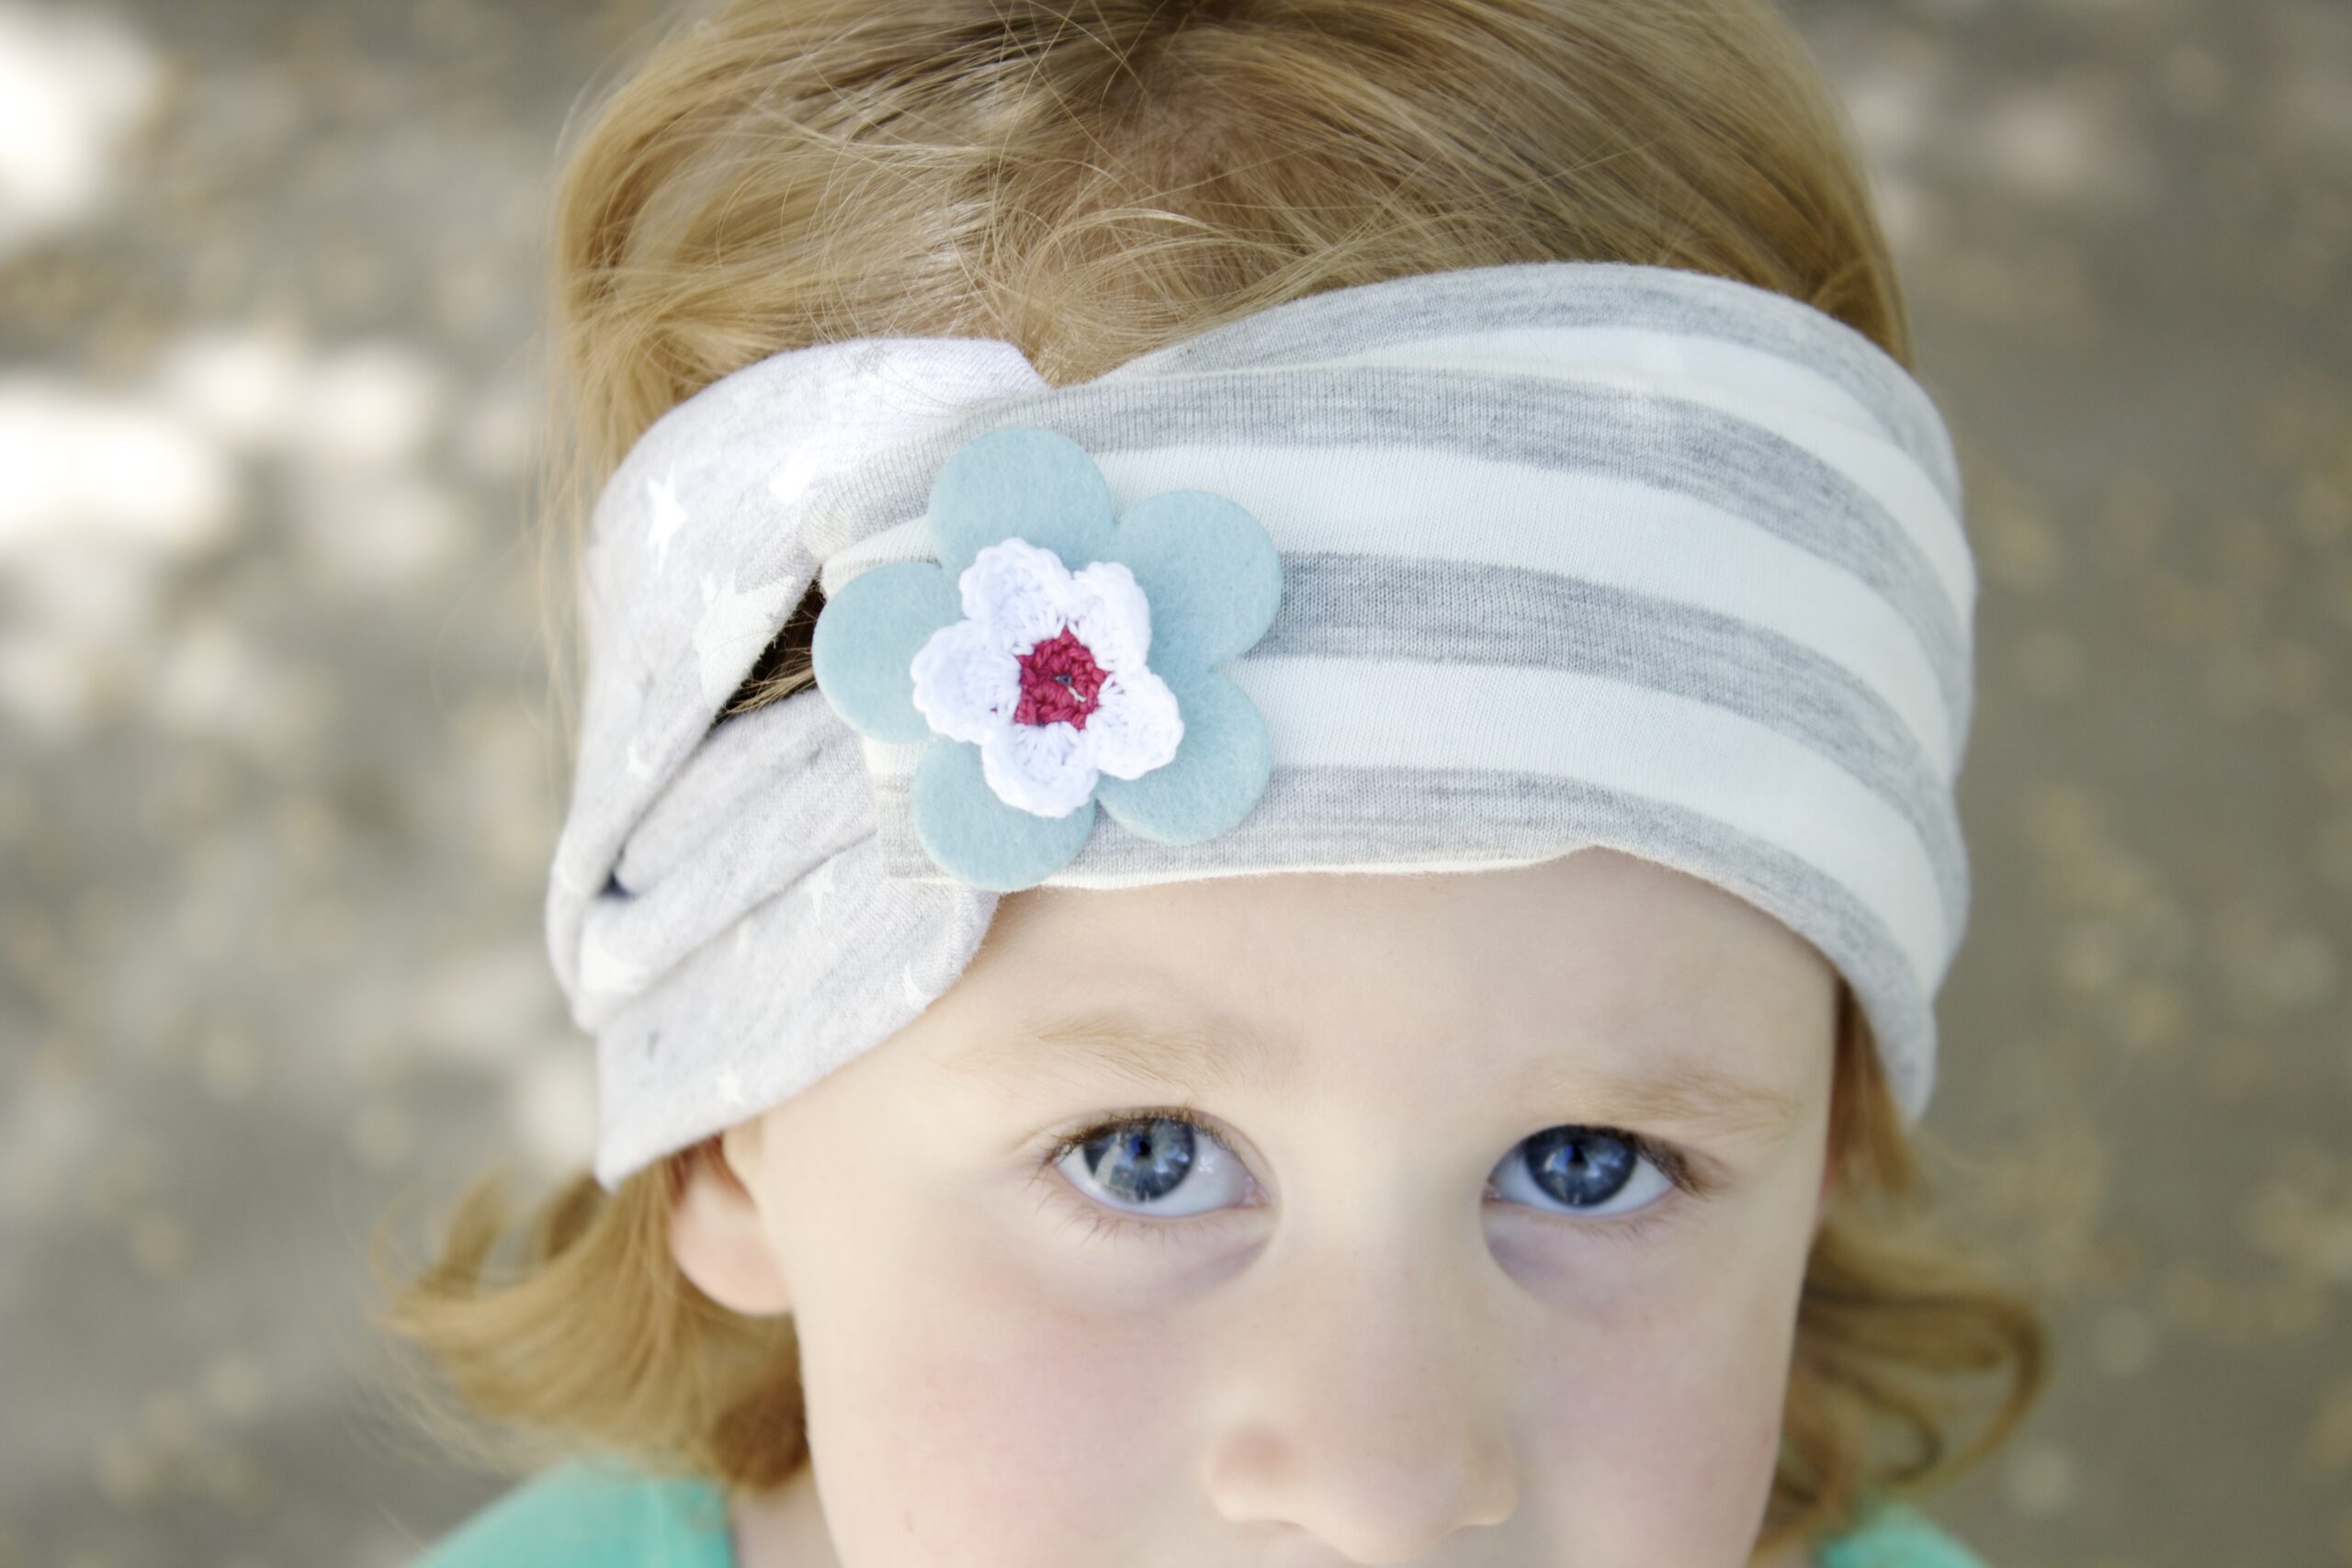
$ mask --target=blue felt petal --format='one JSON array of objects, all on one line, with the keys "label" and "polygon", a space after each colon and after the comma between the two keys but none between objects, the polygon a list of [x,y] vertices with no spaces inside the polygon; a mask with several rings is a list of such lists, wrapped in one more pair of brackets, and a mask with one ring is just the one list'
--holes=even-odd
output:
[{"label": "blue felt petal", "polygon": [[1177,668],[1158,672],[1176,693],[1184,728],[1177,751],[1170,761],[1130,781],[1103,774],[1094,797],[1119,824],[1146,838],[1175,845],[1193,842],[1219,834],[1238,823],[1260,799],[1271,776],[1272,749],[1270,731],[1253,700],[1229,677],[1216,670]]},{"label": "blue felt petal", "polygon": [[928,739],[933,733],[913,701],[910,667],[916,652],[937,628],[964,618],[956,585],[937,563],[923,561],[890,563],[870,568],[842,585],[822,605],[812,632],[811,659],[816,682],[824,698],[852,728],[878,740],[908,743]]},{"label": "blue felt petal", "polygon": [[1213,666],[1240,655],[1261,638],[1274,617],[1282,592],[1281,558],[1265,528],[1249,511],[1224,496],[1200,490],[1176,490],[1155,494],[1130,507],[1117,522],[1116,558],[1129,565],[1150,606],[1151,640],[1148,661],[1155,671]]},{"label": "blue felt petal", "polygon": [[950,581],[960,576],[979,549],[1014,536],[1053,551],[1070,572],[1111,556],[1115,541],[1115,502],[1106,479],[1084,449],[1068,436],[1040,427],[1009,426],[989,432],[962,446],[944,461],[935,476],[929,498],[929,527],[934,549]]},{"label": "blue felt petal", "polygon": [[1091,797],[1064,818],[1042,818],[1004,802],[987,785],[978,745],[941,738],[935,739],[920,758],[910,785],[910,812],[918,839],[933,862],[959,880],[985,889],[1009,893],[1035,885],[1073,859],[1092,829],[1097,807]]}]

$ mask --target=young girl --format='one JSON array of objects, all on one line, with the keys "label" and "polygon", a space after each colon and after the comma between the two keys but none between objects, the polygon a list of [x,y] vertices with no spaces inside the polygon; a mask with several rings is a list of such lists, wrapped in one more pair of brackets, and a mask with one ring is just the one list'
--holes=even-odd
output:
[{"label": "young girl", "polygon": [[[1080,1563],[1962,1566],[1976,1561],[1912,1505],[2009,1434],[2044,1378],[2034,1311],[1932,1228],[1910,1145],[1932,1077],[1931,1001],[1966,910],[1951,787],[1967,728],[1969,572],[1948,442],[1913,383],[1897,286],[1851,150],[1805,51],[1763,0],[738,0],[671,34],[602,108],[563,179],[556,285],[572,469],[551,511],[601,490],[581,583],[588,638],[580,773],[549,893],[550,951],[600,1067],[598,1162],[536,1215],[518,1268],[490,1263],[512,1224],[493,1176],[466,1195],[436,1265],[399,1285],[384,1318],[543,1470],[426,1553],[424,1563],[1035,1568]],[[1987,1416],[1962,1382],[1998,1380]]]}]

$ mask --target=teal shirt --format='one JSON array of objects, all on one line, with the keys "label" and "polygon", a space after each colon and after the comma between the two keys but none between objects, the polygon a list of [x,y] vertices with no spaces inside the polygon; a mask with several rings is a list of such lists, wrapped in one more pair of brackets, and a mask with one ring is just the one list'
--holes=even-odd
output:
[{"label": "teal shirt", "polygon": [[[650,1477],[608,1464],[582,1461],[564,1465],[521,1483],[472,1517],[412,1564],[412,1568],[735,1568],[723,1494],[715,1484],[700,1480]],[[1911,1506],[1888,1502],[1867,1516],[1859,1530],[1821,1543],[1814,1560],[1818,1568],[1986,1568],[1981,1560]]]}]

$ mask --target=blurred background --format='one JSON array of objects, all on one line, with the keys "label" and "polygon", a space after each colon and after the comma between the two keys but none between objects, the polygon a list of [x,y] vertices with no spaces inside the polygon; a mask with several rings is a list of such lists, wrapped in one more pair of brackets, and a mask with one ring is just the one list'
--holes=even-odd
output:
[{"label": "blurred background", "polygon": [[[545,689],[524,490],[542,394],[535,352],[546,191],[566,112],[656,18],[652,6],[561,0],[0,0],[0,1565],[399,1565],[507,1484],[440,1453],[375,1386],[365,1241],[396,1194],[423,1191],[425,1216],[496,1156],[548,1182],[584,1165],[594,1114],[589,1047],[565,1023],[540,942],[539,899],[566,784]],[[2046,1292],[2058,1337],[2054,1387],[2020,1438],[1930,1508],[1998,1568],[2321,1568],[2352,1560],[2352,6],[2340,0],[1804,0],[1792,6],[1861,133],[1911,296],[1927,380],[1962,443],[1982,573],[1979,711],[1962,791],[1978,881],[1972,929],[1944,994],[1939,1187]]]}]

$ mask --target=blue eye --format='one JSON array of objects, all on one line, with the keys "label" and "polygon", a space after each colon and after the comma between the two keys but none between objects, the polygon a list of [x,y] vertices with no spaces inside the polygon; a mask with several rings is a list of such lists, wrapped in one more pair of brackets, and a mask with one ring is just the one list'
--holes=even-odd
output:
[{"label": "blue eye", "polygon": [[1532,1206],[1594,1217],[1607,1217],[1644,1209],[1678,1182],[1665,1167],[1671,1158],[1634,1135],[1603,1129],[1566,1126],[1548,1130],[1523,1142],[1498,1167],[1498,1185],[1506,1198],[1519,1196],[1512,1189],[1523,1182],[1538,1194]]},{"label": "blue eye", "polygon": [[[1040,1160],[1040,1168],[1058,1167],[1105,1228],[1119,1229],[1123,1215],[1149,1221],[1187,1218],[1235,1205],[1251,1184],[1238,1158],[1197,1113],[1174,1106],[1103,1122],[1058,1141]],[[1654,1207],[1668,1190],[1702,1191],[1679,1154],[1638,1134],[1567,1124],[1549,1129],[1517,1145],[1491,1178],[1490,1191],[1541,1213],[1578,1219],[1613,1219]]]},{"label": "blue eye", "polygon": [[1048,1155],[1046,1164],[1063,1166],[1071,1181],[1082,1190],[1097,1188],[1115,1204],[1151,1204],[1189,1184],[1193,1207],[1150,1209],[1152,1217],[1181,1218],[1218,1207],[1218,1185],[1247,1184],[1247,1176],[1228,1147],[1192,1113],[1170,1110],[1104,1123],[1062,1142]]}]

